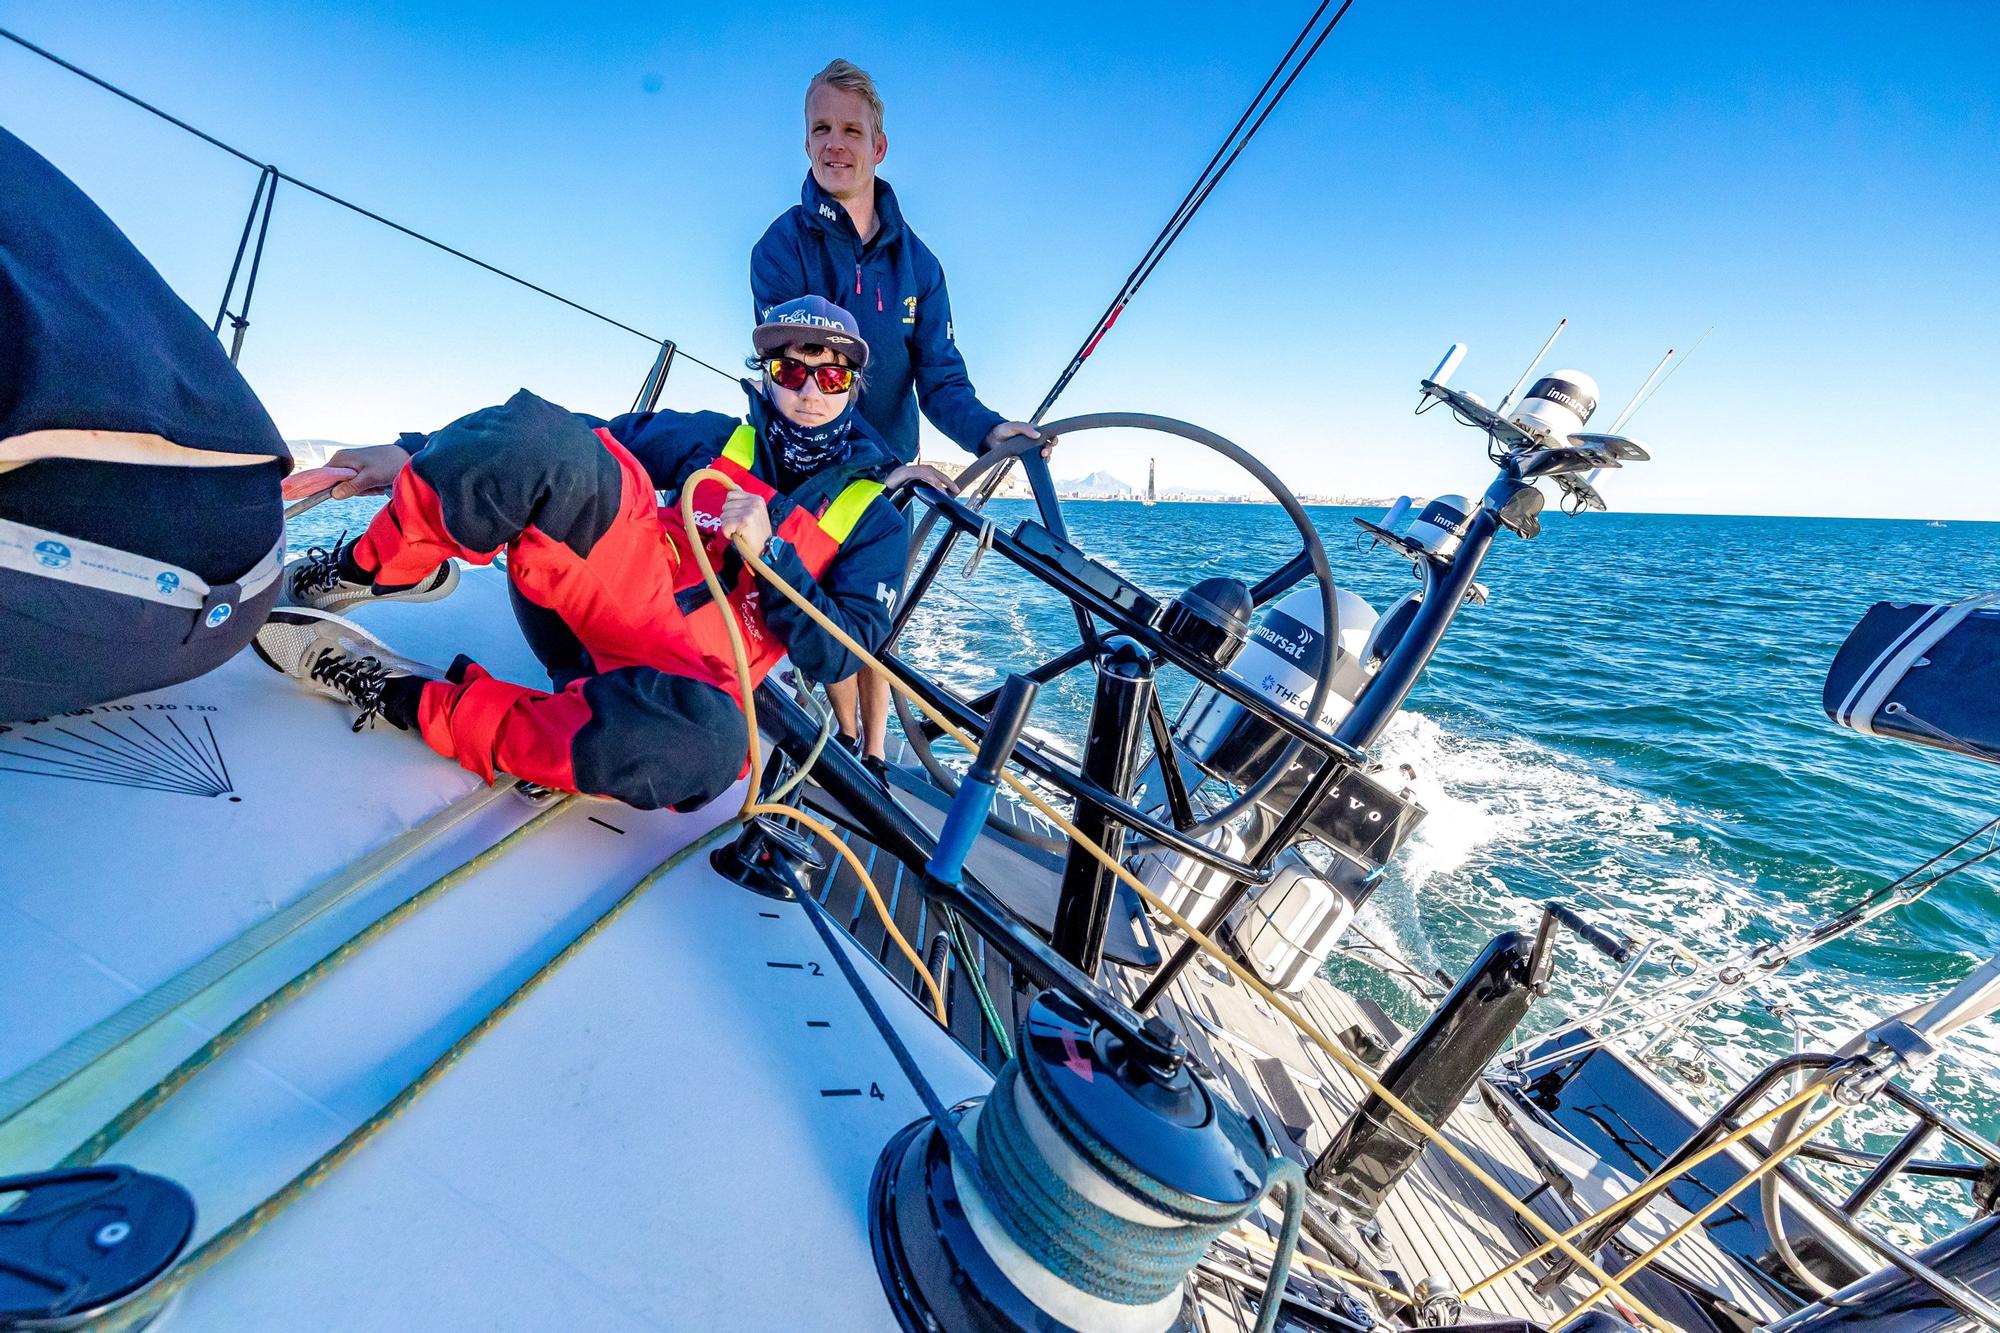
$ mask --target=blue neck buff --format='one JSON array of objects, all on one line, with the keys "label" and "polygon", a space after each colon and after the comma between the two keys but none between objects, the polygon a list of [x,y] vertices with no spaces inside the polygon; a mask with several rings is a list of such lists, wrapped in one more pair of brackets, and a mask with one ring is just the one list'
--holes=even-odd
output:
[{"label": "blue neck buff", "polygon": [[839,415],[817,426],[807,427],[790,421],[766,399],[763,404],[762,434],[776,452],[777,460],[784,471],[796,477],[807,476],[844,457],[852,448],[849,426],[853,408],[853,396],[849,395],[849,402]]}]

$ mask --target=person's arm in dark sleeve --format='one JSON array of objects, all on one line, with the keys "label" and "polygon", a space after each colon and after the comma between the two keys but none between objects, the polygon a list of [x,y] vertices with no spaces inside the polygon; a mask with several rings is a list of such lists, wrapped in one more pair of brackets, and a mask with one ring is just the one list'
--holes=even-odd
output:
[{"label": "person's arm in dark sleeve", "polygon": [[976,455],[989,432],[1007,419],[980,402],[954,339],[948,291],[941,266],[925,252],[931,282],[919,296],[913,364],[916,393],[924,415],[946,436]]},{"label": "person's arm in dark sleeve", "polygon": [[721,452],[739,419],[717,412],[680,412],[666,410],[622,415],[608,420],[577,414],[590,428],[603,428],[642,465],[657,490],[678,490],[689,475],[712,462]]},{"label": "person's arm in dark sleeve", "polygon": [[[593,430],[603,428],[642,465],[657,490],[677,490],[691,473],[715,460],[737,424],[737,419],[721,413],[657,411],[623,415],[608,420],[583,413],[572,414]],[[413,458],[422,452],[432,438],[427,433],[403,432],[393,444]]]},{"label": "person's arm in dark sleeve", "polygon": [[750,266],[750,283],[753,300],[753,320],[759,324],[773,306],[811,293],[807,290],[803,261],[794,224],[788,213],[775,220],[753,248]]},{"label": "person's arm in dark sleeve", "polygon": [[[766,564],[790,585],[800,590],[813,605],[871,652],[877,652],[888,637],[892,615],[901,591],[909,535],[902,515],[886,499],[878,498],[866,511],[823,576],[814,580],[790,544],[775,540],[767,547]],[[766,622],[786,647],[795,666],[809,678],[820,683],[838,682],[857,672],[863,664],[774,587],[760,599]],[[773,507],[774,525],[783,515]]]}]

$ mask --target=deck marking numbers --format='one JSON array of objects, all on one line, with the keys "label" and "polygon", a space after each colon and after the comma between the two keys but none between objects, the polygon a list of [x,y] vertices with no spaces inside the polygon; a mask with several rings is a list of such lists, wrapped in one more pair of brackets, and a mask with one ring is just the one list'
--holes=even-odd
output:
[{"label": "deck marking numbers", "polygon": [[831,1022],[824,1020],[807,1020],[806,1025],[810,1028],[831,1028]]},{"label": "deck marking numbers", "polygon": [[779,914],[772,912],[764,911],[759,913],[760,917],[771,919],[780,919]]},{"label": "deck marking numbers", "polygon": [[835,1097],[862,1096],[862,1090],[858,1088],[843,1088],[839,1089],[823,1089],[819,1091],[822,1097]]},{"label": "deck marking numbers", "polygon": [[0,771],[201,797],[221,797],[240,802],[209,716],[217,711],[213,705],[185,705],[184,712],[201,715],[198,726],[185,727],[173,716],[156,717],[152,727],[137,714],[184,711],[176,704],[110,705],[73,710],[62,716],[76,721],[68,725],[49,719],[30,721],[27,728],[48,728],[43,734],[12,727],[9,744],[0,747]]},{"label": "deck marking numbers", "polygon": [[773,968],[803,970],[804,964],[793,962],[788,962],[768,961],[767,966]]}]

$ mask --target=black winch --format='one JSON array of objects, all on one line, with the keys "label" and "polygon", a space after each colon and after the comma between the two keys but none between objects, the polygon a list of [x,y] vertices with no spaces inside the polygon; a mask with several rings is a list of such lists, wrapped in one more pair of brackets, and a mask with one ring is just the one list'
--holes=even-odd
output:
[{"label": "black winch", "polygon": [[111,1165],[0,1178],[0,1200],[13,1196],[13,1206],[0,1211],[0,1331],[70,1328],[135,1294],[177,1259],[194,1228],[196,1206],[186,1190],[172,1181],[123,1166]]},{"label": "black winch", "polygon": [[1017,1058],[1002,1069],[991,1096],[953,1108],[948,1126],[921,1118],[894,1136],[878,1164],[870,1199],[871,1231],[886,1289],[903,1327],[910,1330],[1045,1330],[1099,1327],[1107,1310],[1119,1308],[1121,1327],[1191,1328],[1185,1277],[1215,1237],[1247,1215],[1273,1184],[1289,1180],[1288,1214],[1302,1205],[1296,1168],[1269,1149],[1253,1125],[1205,1086],[1186,1063],[1128,1046],[1055,991],[1038,996],[1021,1024]]}]

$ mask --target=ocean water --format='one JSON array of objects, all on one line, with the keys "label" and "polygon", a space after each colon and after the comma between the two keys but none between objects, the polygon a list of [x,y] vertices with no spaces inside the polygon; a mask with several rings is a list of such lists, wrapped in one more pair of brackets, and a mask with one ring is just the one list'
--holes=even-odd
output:
[{"label": "ocean water", "polygon": [[[1844,635],[1875,600],[1939,600],[2000,587],[2000,524],[1550,513],[1537,541],[1501,534],[1481,571],[1491,602],[1465,608],[1383,744],[1386,759],[1413,763],[1429,816],[1357,923],[1424,971],[1456,974],[1498,930],[1532,926],[1541,899],[1564,897],[1615,930],[1666,935],[1709,957],[1790,934],[1910,868],[2000,810],[2000,771],[1968,759],[1859,736],[1830,724],[1819,704],[1823,675]],[[1838,1043],[1861,1026],[1939,993],[2000,946],[1995,870],[1982,865],[1937,888],[1926,900],[1806,958],[1771,989],[1814,1045]],[[1160,596],[1217,572],[1253,580],[1290,556],[1297,538],[1275,505],[1084,503],[1065,507],[1073,540]],[[913,663],[975,691],[1070,646],[1076,627],[1054,594],[994,556],[965,579],[955,558],[901,645]],[[1973,1123],[2000,1132],[2000,1021],[1969,1028],[1924,1084]],[[1347,510],[1312,510],[1339,581],[1382,610],[1416,583],[1405,561],[1365,545]],[[1755,1005],[1719,1013],[1693,1030],[1752,1068],[1792,1047],[1789,1023]],[[1556,994],[1530,1020],[1544,1027],[1610,980],[1609,964],[1587,949],[1563,948]],[[1077,743],[1090,704],[1089,672],[1079,671],[1043,691],[1034,723]],[[1335,960],[1337,977],[1411,1022],[1423,1007],[1413,990],[1353,960]],[[365,501],[314,513],[294,534],[301,543],[366,520]],[[1674,1058],[1717,1090],[1727,1074],[1685,1042]],[[996,502],[992,511],[1003,528],[1033,511],[1025,502]],[[1159,687],[1176,708],[1191,684],[1169,669]],[[1914,1196],[1899,1206],[1930,1215]]]}]

